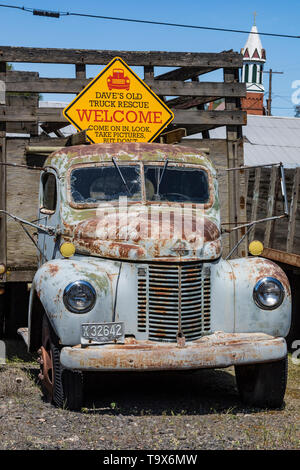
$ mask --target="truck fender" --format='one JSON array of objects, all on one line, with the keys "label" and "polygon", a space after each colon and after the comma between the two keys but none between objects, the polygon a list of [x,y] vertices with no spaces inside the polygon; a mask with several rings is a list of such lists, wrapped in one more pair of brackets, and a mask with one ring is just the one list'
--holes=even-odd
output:
[{"label": "truck fender", "polygon": [[[35,351],[40,345],[41,335],[42,315],[46,314],[53,329],[62,345],[72,345],[80,343],[80,336],[81,324],[87,322],[98,322],[111,321],[112,317],[114,293],[119,269],[119,263],[108,260],[92,260],[80,257],[71,259],[57,259],[43,264],[36,273],[32,285],[30,296],[28,321],[29,333],[29,351]],[[71,313],[66,307],[63,300],[64,291],[69,283],[81,280],[89,282],[94,288],[96,292],[96,301],[94,306],[89,312],[82,314]]]},{"label": "truck fender", "polygon": [[[262,332],[277,337],[285,337],[288,333],[291,321],[291,291],[288,279],[284,272],[278,265],[271,261],[260,257],[249,257],[244,258],[229,260],[228,261],[232,268],[232,275],[235,287],[234,297],[235,309],[235,333],[241,333]],[[266,277],[273,277],[280,281],[284,289],[284,299],[281,305],[272,310],[263,309],[256,305],[253,298],[253,289],[257,282]]]}]

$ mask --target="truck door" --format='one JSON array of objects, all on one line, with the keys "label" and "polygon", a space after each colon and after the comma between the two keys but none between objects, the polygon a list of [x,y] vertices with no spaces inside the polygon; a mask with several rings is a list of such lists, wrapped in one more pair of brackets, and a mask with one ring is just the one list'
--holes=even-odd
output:
[{"label": "truck door", "polygon": [[[56,174],[51,171],[47,171],[41,174],[40,195],[40,204],[38,217],[40,225],[46,226],[56,227],[58,223],[58,218],[57,183]],[[40,250],[39,257],[39,265],[54,258],[56,253],[55,237],[39,231],[38,238],[38,246]]]}]

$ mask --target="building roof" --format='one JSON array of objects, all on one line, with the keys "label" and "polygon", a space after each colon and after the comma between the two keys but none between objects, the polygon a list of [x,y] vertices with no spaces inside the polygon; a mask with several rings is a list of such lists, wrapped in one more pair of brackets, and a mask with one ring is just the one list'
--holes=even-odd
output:
[{"label": "building roof", "polygon": [[[247,125],[243,127],[243,134],[245,139],[244,152],[244,157],[245,165],[258,165],[282,162],[286,168],[292,168],[300,166],[300,118],[253,115],[247,115]],[[221,138],[226,138],[226,127],[220,127],[210,131],[210,137],[214,139]],[[194,134],[185,138],[202,139],[202,134]]]}]

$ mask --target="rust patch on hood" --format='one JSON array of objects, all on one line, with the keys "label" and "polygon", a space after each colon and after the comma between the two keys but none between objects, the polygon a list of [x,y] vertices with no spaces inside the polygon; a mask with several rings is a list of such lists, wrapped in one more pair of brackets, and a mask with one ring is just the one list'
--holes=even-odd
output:
[{"label": "rust patch on hood", "polygon": [[205,218],[204,225],[204,241],[207,242],[218,240],[220,237],[220,231],[216,224],[209,220],[210,219]]},{"label": "rust patch on hood", "polygon": [[165,259],[170,258],[174,261],[176,259],[217,259],[221,253],[220,231],[217,225],[207,217],[202,215],[196,219],[196,212],[192,210],[182,218],[180,209],[169,206],[159,208],[150,219],[146,206],[140,205],[128,214],[107,211],[98,216],[78,223],[73,227],[72,241],[78,249],[86,250],[93,255],[112,258],[140,260]]},{"label": "rust patch on hood", "polygon": [[47,268],[51,276],[55,276],[58,272],[59,271],[59,267],[57,265],[53,264],[48,264]]}]

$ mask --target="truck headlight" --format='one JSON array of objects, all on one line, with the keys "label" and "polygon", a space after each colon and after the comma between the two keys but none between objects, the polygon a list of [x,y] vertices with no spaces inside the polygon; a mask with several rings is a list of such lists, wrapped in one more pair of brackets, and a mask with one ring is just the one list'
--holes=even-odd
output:
[{"label": "truck headlight", "polygon": [[65,305],[68,310],[74,313],[85,313],[89,311],[94,307],[96,299],[96,294],[95,290],[91,284],[83,280],[79,280],[71,283],[65,288],[63,296],[63,300]]},{"label": "truck headlight", "polygon": [[271,310],[275,309],[279,307],[283,301],[284,297],[284,289],[281,283],[278,279],[271,277],[266,277],[257,282],[254,288],[253,293],[253,297],[256,304],[261,308],[267,310]]}]

